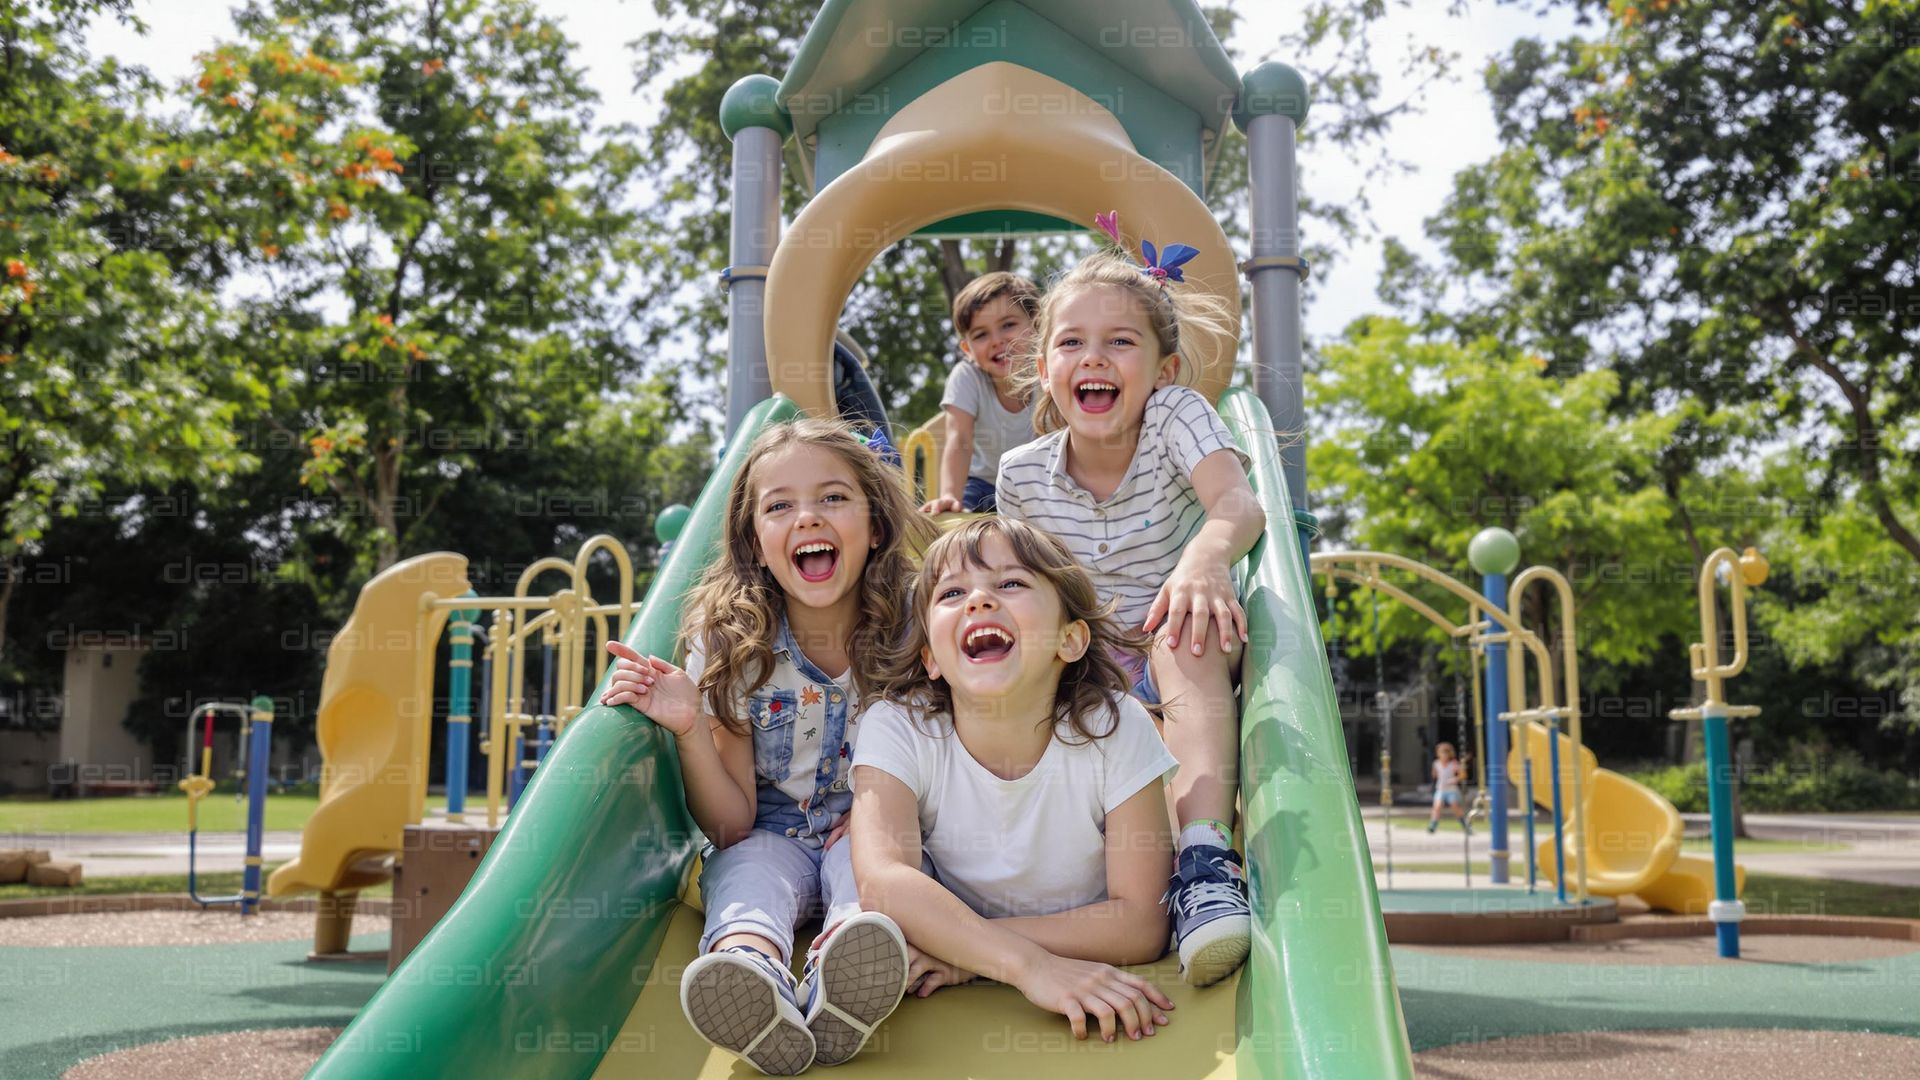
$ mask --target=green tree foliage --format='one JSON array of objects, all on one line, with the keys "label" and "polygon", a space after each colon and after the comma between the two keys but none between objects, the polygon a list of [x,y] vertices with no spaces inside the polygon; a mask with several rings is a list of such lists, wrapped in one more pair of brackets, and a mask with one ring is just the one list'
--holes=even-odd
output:
[{"label": "green tree foliage", "polygon": [[318,497],[305,509],[317,525],[338,535],[362,577],[420,549],[423,528],[489,452],[534,452],[583,425],[604,394],[639,376],[641,367],[618,296],[639,261],[633,245],[634,214],[624,203],[636,159],[622,132],[592,125],[593,98],[556,25],[523,0],[428,0],[423,4],[337,0],[318,4],[262,1],[235,15],[242,39],[207,52],[191,94],[207,152],[192,164],[201,203],[224,225],[219,252],[267,283],[240,303],[233,359],[259,368],[274,390],[267,416],[273,437],[310,455],[301,478]]},{"label": "green tree foliage", "polygon": [[[1573,584],[1582,653],[1606,664],[1629,665],[1649,660],[1663,640],[1684,634],[1694,625],[1687,548],[1672,523],[1673,505],[1646,474],[1655,451],[1673,435],[1677,419],[1648,414],[1622,420],[1608,414],[1620,380],[1606,370],[1557,376],[1544,372],[1545,361],[1481,340],[1462,344],[1420,337],[1405,323],[1381,319],[1355,322],[1345,339],[1328,347],[1320,371],[1309,378],[1308,405],[1322,418],[1308,450],[1319,510],[1329,530],[1351,547],[1401,554],[1436,567],[1477,588],[1478,576],[1466,561],[1469,541],[1482,527],[1501,526],[1519,537],[1525,565],[1551,565]],[[1446,637],[1412,611],[1395,605],[1391,615],[1383,611],[1383,634],[1390,641],[1416,638],[1441,646]],[[1528,625],[1557,627],[1559,614],[1541,589],[1529,594]],[[1449,612],[1441,594],[1423,587],[1415,592]]]},{"label": "green tree foliage", "polygon": [[1789,654],[1811,664],[1851,652],[1860,675],[1904,694],[1909,717],[1920,719],[1920,481],[1910,458],[1920,434],[1920,385],[1913,379],[1920,320],[1913,256],[1920,238],[1920,3],[1574,1],[1599,27],[1592,35],[1551,45],[1523,40],[1487,74],[1505,149],[1489,163],[1460,174],[1446,209],[1429,226],[1446,251],[1445,266],[1429,271],[1396,252],[1389,297],[1422,299],[1464,338],[1492,335],[1548,356],[1557,372],[1604,367],[1620,374],[1619,416],[1748,402],[1760,410],[1760,425],[1736,439],[1682,425],[1654,469],[1671,497],[1687,476],[1756,455],[1772,459],[1769,484],[1786,484],[1795,513],[1769,502],[1749,525],[1783,559],[1777,589],[1795,605],[1760,605]]},{"label": "green tree foliage", "polygon": [[7,606],[27,558],[39,556],[51,521],[94,511],[109,485],[188,482],[216,491],[253,462],[231,429],[242,400],[265,400],[260,383],[210,373],[215,315],[207,296],[182,275],[182,253],[149,242],[155,223],[173,215],[178,193],[171,183],[174,137],[146,115],[158,90],[142,73],[91,61],[80,45],[88,22],[96,17],[129,18],[130,3],[119,0],[40,0],[0,7],[0,434],[0,642],[4,641]]}]

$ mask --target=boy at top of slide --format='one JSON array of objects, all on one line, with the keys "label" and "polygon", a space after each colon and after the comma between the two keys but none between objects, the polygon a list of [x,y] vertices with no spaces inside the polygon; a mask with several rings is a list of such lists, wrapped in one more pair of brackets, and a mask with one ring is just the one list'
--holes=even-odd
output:
[{"label": "boy at top of slide", "polygon": [[937,490],[921,510],[930,514],[952,511],[983,512],[995,509],[995,486],[1001,453],[1034,439],[1032,402],[1021,384],[1028,361],[1033,323],[1041,292],[1030,280],[1007,272],[993,272],[972,280],[954,300],[953,318],[964,360],[951,371],[941,403],[946,416],[945,436],[937,472]]}]

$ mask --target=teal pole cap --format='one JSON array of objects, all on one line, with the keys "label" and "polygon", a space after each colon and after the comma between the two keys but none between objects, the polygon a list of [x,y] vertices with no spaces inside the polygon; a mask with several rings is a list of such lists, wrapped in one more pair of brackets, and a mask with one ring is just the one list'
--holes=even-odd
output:
[{"label": "teal pole cap", "polygon": [[252,711],[272,713],[274,709],[274,702],[271,697],[264,695],[258,695],[253,698],[250,703]]},{"label": "teal pole cap", "polygon": [[1297,125],[1303,124],[1309,110],[1310,96],[1305,77],[1292,66],[1269,60],[1243,76],[1240,94],[1235,104],[1233,120],[1243,134],[1248,132],[1253,119],[1260,116],[1277,115],[1289,117]]},{"label": "teal pole cap", "polygon": [[674,504],[663,509],[655,519],[655,535],[660,544],[670,544],[677,540],[691,515],[690,509],[686,505]]},{"label": "teal pole cap", "polygon": [[724,94],[719,112],[722,129],[730,141],[742,130],[755,127],[769,129],[778,133],[784,141],[793,131],[791,117],[778,101],[779,82],[768,75],[754,74],[740,79]]},{"label": "teal pole cap", "polygon": [[1469,560],[1473,567],[1483,575],[1504,574],[1510,573],[1519,564],[1521,555],[1519,543],[1514,534],[1504,528],[1490,527],[1476,534],[1469,545]]}]

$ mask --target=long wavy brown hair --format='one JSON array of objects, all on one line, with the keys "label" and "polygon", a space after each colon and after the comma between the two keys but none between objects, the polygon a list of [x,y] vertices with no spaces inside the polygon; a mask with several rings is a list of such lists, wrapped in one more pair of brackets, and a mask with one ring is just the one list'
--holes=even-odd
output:
[{"label": "long wavy brown hair", "polygon": [[903,631],[902,584],[911,574],[910,550],[924,546],[934,529],[910,500],[903,475],[867,447],[848,425],[834,420],[804,419],[770,428],[754,442],[729,492],[721,556],[710,563],[688,599],[689,619],[681,634],[683,648],[701,647],[706,663],[698,687],[717,719],[737,734],[749,733],[738,704],[770,679],[775,665],[772,646],[786,611],[786,596],[758,554],[754,519],[761,462],[776,452],[797,445],[817,447],[839,456],[854,474],[867,505],[873,541],[858,587],[859,613],[848,648],[855,689],[862,700],[876,689],[875,667]]},{"label": "long wavy brown hair", "polygon": [[[984,548],[991,537],[1005,539],[1019,564],[1052,587],[1061,600],[1063,626],[1079,619],[1089,627],[1089,644],[1082,656],[1066,665],[1054,697],[1050,718],[1058,738],[1076,744],[1112,735],[1118,723],[1112,699],[1129,692],[1131,682],[1115,654],[1141,654],[1146,644],[1145,636],[1126,629],[1112,616],[1113,603],[1101,601],[1092,579],[1059,539],[1026,523],[1001,517],[984,517],[964,523],[933,542],[914,581],[906,633],[884,661],[878,694],[920,719],[951,727],[953,700],[948,683],[930,676],[921,656],[929,641],[928,615],[939,578],[957,563],[973,568],[986,568]],[[1106,716],[1104,728],[1096,731],[1093,721]]]}]

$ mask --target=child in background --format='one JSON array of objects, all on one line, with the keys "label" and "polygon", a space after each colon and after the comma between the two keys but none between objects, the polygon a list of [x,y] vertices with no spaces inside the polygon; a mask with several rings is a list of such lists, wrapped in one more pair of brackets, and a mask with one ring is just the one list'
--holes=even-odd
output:
[{"label": "child in background", "polygon": [[[794,1075],[814,1064],[838,1064],[852,1058],[904,993],[909,960],[903,935],[886,915],[860,911],[848,844],[840,842],[852,796],[847,784],[861,698],[875,686],[869,671],[899,636],[903,615],[896,585],[912,572],[907,553],[930,529],[914,511],[900,476],[842,424],[805,420],[773,428],[755,442],[729,494],[723,550],[687,600],[686,669],[609,641],[618,662],[602,704],[634,706],[675,736],[690,813],[713,846],[700,881],[707,916],[700,953],[681,978],[681,1001],[691,1025],[708,1041],[771,1075]],[[799,987],[790,970],[795,924],[819,910],[825,920]]]},{"label": "child in background", "polygon": [[[1135,694],[1162,703],[1164,740],[1181,765],[1169,787],[1180,852],[1170,894],[1183,976],[1197,987],[1216,982],[1236,970],[1251,947],[1251,921],[1243,862],[1230,843],[1238,786],[1238,721],[1233,685],[1247,628],[1231,571],[1263,531],[1266,516],[1252,494],[1244,457],[1207,399],[1178,380],[1187,369],[1180,343],[1225,319],[1219,300],[1184,287],[1181,265],[1199,252],[1185,245],[1170,245],[1162,259],[1145,244],[1146,267],[1115,251],[1087,258],[1048,290],[1041,306],[1036,341],[1036,429],[1048,434],[1003,456],[998,485],[999,514],[1052,532],[1067,544],[1127,627],[1158,633],[1145,662],[1133,668]],[[1118,220],[1101,214],[1100,225],[1118,243]]]},{"label": "child in background", "polygon": [[1033,439],[1033,410],[1028,389],[1021,384],[1040,293],[1034,282],[1010,273],[996,271],[972,280],[955,299],[953,317],[964,360],[950,372],[942,402],[946,425],[934,496],[921,507],[929,515],[951,511],[988,512],[994,510],[995,482],[1002,453]]},{"label": "child in background", "polygon": [[1431,834],[1437,829],[1443,806],[1451,806],[1464,830],[1471,836],[1471,827],[1467,819],[1467,811],[1461,796],[1461,780],[1464,763],[1456,757],[1454,746],[1447,741],[1436,745],[1436,757],[1430,770],[1434,784],[1434,796],[1430,821],[1427,831]]},{"label": "child in background", "polygon": [[1086,1037],[1091,1016],[1108,1043],[1122,1030],[1135,1040],[1166,1024],[1171,1001],[1143,980],[1110,965],[1152,962],[1167,951],[1167,918],[1160,895],[1172,859],[1163,778],[1175,765],[1143,704],[1127,695],[1127,678],[1111,654],[1128,644],[1085,572],[1057,539],[1005,518],[982,518],[955,530],[932,544],[913,588],[911,633],[888,670],[881,701],[868,711],[855,766],[854,859],[863,905],[896,919],[913,949],[909,978],[920,997],[977,973],[1018,987],[1033,1004],[1067,1016],[1077,1039]]}]

